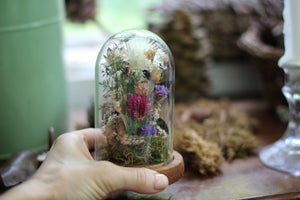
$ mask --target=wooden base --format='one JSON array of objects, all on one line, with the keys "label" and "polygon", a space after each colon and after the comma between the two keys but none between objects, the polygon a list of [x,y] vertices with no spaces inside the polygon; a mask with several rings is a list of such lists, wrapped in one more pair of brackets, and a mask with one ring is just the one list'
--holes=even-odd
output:
[{"label": "wooden base", "polygon": [[183,158],[180,153],[176,152],[178,151],[173,151],[173,153],[174,159],[168,164],[160,167],[154,168],[152,169],[158,172],[167,176],[169,180],[169,184],[171,184],[177,181],[183,176],[184,170],[184,165]]}]

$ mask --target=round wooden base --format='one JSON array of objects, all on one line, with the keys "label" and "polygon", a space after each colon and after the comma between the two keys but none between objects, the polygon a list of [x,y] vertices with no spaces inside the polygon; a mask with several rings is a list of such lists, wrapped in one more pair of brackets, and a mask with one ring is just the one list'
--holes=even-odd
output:
[{"label": "round wooden base", "polygon": [[151,168],[154,170],[158,172],[167,176],[169,180],[169,184],[171,184],[177,181],[183,176],[184,170],[184,165],[183,158],[180,153],[176,152],[178,151],[173,151],[173,152],[174,159],[169,164],[162,166],[154,168]]}]

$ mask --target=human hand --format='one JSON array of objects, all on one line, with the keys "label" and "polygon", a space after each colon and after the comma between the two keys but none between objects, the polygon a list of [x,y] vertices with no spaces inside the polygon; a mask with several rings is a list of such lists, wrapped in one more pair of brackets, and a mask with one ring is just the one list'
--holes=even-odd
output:
[{"label": "human hand", "polygon": [[106,161],[94,161],[89,151],[94,148],[94,138],[96,131],[101,131],[96,129],[83,129],[85,130],[75,131],[61,135],[55,142],[42,165],[32,178],[20,185],[10,190],[3,195],[3,199],[80,199],[103,199],[111,194],[126,190],[129,190],[145,194],[151,194],[159,192],[165,189],[168,185],[168,181],[167,177],[152,170],[144,168],[129,168],[121,167]]}]

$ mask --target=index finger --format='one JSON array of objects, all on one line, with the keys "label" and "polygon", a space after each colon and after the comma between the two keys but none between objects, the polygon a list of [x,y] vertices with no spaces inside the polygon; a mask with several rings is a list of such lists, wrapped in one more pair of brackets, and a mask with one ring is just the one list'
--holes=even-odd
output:
[{"label": "index finger", "polygon": [[88,149],[90,150],[94,149],[95,145],[96,137],[98,138],[99,137],[104,137],[101,130],[100,129],[88,128],[89,129],[84,129],[77,131],[74,132],[74,134],[80,134]]}]

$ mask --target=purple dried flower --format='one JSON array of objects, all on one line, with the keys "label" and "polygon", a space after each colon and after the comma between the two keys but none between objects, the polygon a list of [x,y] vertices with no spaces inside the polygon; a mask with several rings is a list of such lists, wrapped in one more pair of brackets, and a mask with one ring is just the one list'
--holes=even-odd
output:
[{"label": "purple dried flower", "polygon": [[155,90],[156,96],[160,101],[160,99],[164,99],[167,98],[167,94],[168,95],[170,91],[169,92],[168,88],[163,85],[157,85],[155,86],[156,92]]},{"label": "purple dried flower", "polygon": [[138,131],[139,131],[140,134],[145,135],[153,135],[157,133],[157,129],[156,131],[155,126],[147,124],[145,125],[140,127]]}]

